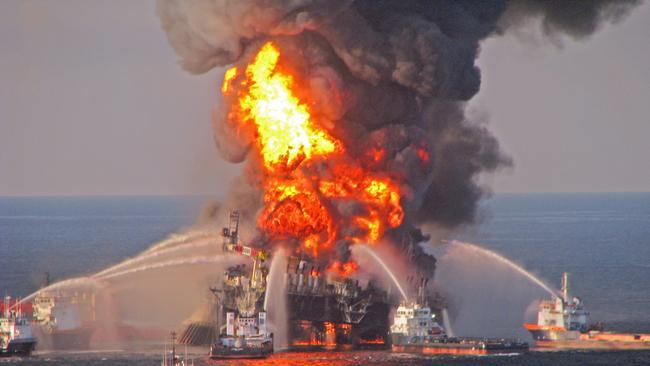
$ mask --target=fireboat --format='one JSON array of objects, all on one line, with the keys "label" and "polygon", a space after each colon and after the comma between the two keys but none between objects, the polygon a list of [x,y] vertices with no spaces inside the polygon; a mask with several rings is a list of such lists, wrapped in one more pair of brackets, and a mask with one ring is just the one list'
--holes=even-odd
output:
[{"label": "fireboat", "polygon": [[0,357],[11,356],[30,356],[37,342],[33,336],[31,324],[26,314],[23,314],[23,306],[18,299],[11,299],[8,295],[0,305]]},{"label": "fireboat", "polygon": [[536,346],[541,349],[624,349],[628,350],[639,349],[650,349],[650,334],[644,334],[620,333],[604,331],[603,323],[588,324],[589,313],[585,308],[580,298],[570,296],[568,275],[565,271],[563,275],[561,294],[556,296],[549,300],[542,301],[539,305],[537,323],[527,323],[523,326],[529,331],[535,340]]},{"label": "fireboat", "polygon": [[210,288],[218,300],[220,306],[217,317],[217,326],[219,322],[219,316],[226,307],[226,322],[225,326],[218,327],[218,337],[211,347],[209,358],[214,359],[264,358],[273,353],[273,334],[268,331],[266,313],[263,308],[263,299],[266,289],[266,277],[268,270],[265,265],[268,253],[259,249],[239,244],[239,215],[238,211],[231,211],[230,216],[230,222],[229,227],[224,228],[222,233],[224,238],[223,248],[225,252],[237,253],[252,259],[253,264],[250,274],[246,273],[241,266],[229,268],[226,272],[222,288]]},{"label": "fireboat", "polygon": [[528,343],[513,339],[487,338],[453,337],[448,336],[444,328],[436,320],[436,315],[427,304],[424,292],[424,286],[421,284],[418,290],[418,301],[405,301],[397,308],[391,328],[392,344],[392,351],[398,353],[443,354],[466,355],[478,355],[519,353],[529,351]]}]

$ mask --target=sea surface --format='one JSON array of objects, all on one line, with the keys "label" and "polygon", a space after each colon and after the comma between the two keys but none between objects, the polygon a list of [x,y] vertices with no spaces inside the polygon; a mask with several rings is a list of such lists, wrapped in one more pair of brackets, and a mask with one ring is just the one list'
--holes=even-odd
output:
[{"label": "sea surface", "polygon": [[587,305],[592,319],[606,322],[611,329],[650,332],[650,193],[582,193],[578,194],[498,194],[481,207],[481,223],[457,235],[458,239],[480,244],[502,254],[520,264],[556,288],[560,288],[560,280],[563,272],[570,272],[570,292],[581,298]]},{"label": "sea surface", "polygon": [[[357,351],[355,352],[326,352],[304,353],[295,352],[277,353],[264,360],[209,360],[198,355],[187,357],[197,366],[215,366],[219,365],[236,366],[298,366],[302,365],[321,366],[389,366],[394,365],[405,366],[409,365],[418,366],[440,365],[459,366],[519,366],[523,365],[538,366],[580,366],[587,365],[610,366],[645,366],[650,363],[648,352],[639,351],[611,352],[582,352],[578,351],[560,352],[533,352],[523,355],[473,356],[424,356],[405,354],[394,354],[387,351]],[[115,352],[101,352],[42,354],[26,359],[0,359],[0,364],[33,365],[78,365],[99,366],[103,365],[144,366],[161,365],[161,355],[152,353]]]},{"label": "sea surface", "polygon": [[[562,271],[571,272],[572,289],[587,304],[594,320],[603,320],[613,329],[636,331],[650,331],[650,193],[604,193],[600,194],[498,194],[482,204],[478,223],[453,234],[451,238],[480,244],[509,258],[558,288]],[[209,198],[203,197],[0,197],[0,293],[24,297],[39,288],[48,273],[52,281],[93,273],[141,251],[170,234],[192,223]],[[244,364],[281,365],[368,365],[650,365],[650,352],[537,352],[521,355],[471,357],[419,356],[363,351],[342,353],[282,353],[264,361],[249,362]],[[160,354],[153,352],[103,351],[72,353],[38,353],[30,359],[0,359],[0,363],[49,365],[160,365]],[[194,364],[204,365],[208,362],[198,353]]]}]

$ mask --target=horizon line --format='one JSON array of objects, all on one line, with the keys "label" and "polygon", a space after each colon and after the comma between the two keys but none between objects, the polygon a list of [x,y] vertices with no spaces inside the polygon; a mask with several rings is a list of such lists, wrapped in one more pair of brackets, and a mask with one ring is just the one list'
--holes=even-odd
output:
[{"label": "horizon line", "polygon": [[[89,198],[93,197],[98,198],[107,198],[152,197],[210,197],[219,198],[223,194],[213,193],[137,193],[94,194],[81,193],[77,194],[0,194],[0,198]],[[483,199],[488,199],[494,195],[510,195],[563,194],[629,194],[650,193],[650,190],[645,191],[639,190],[632,190],[628,191],[531,191],[527,192],[523,191],[497,191],[487,193]]]}]

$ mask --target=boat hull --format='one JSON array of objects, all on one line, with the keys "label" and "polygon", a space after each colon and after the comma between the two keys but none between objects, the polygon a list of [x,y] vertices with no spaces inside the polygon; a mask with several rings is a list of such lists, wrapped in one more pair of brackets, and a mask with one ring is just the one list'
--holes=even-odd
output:
[{"label": "boat hull", "polygon": [[541,349],[595,349],[618,350],[641,350],[650,349],[650,334],[619,333],[603,331],[592,331],[585,333],[581,333],[577,331],[569,331],[555,327],[548,327],[526,324],[526,329],[530,331],[535,341],[536,348]]},{"label": "boat hull", "polygon": [[460,339],[457,341],[422,343],[393,343],[392,347],[392,351],[398,353],[438,354],[463,355],[479,355],[523,353],[529,350],[528,343],[508,343],[492,342],[488,343],[481,341]]},{"label": "boat hull", "polygon": [[90,348],[91,339],[95,329],[91,326],[87,326],[71,329],[62,330],[60,329],[51,329],[41,326],[36,326],[34,329],[34,335],[40,341],[38,346],[39,350],[86,350]]},{"label": "boat hull", "polygon": [[233,337],[225,337],[220,339],[219,342],[212,345],[209,356],[212,359],[246,359],[265,358],[272,354],[274,350],[273,345],[273,340],[272,336],[261,341],[248,339],[247,341],[240,343],[241,339],[237,340]]},{"label": "boat hull", "polygon": [[30,356],[36,345],[37,341],[33,337],[28,339],[15,339],[9,342],[5,349],[0,349],[0,356],[6,357],[15,356],[21,356],[25,357]]},{"label": "boat hull", "polygon": [[268,347],[222,347],[213,347],[210,353],[209,357],[212,359],[259,359],[267,357],[273,353],[273,349]]},{"label": "boat hull", "polygon": [[540,339],[536,340],[536,347],[540,349],[595,349],[618,350],[646,350],[650,349],[650,334],[615,333],[611,332],[591,332],[582,334],[575,339]]},{"label": "boat hull", "polygon": [[94,329],[90,328],[77,328],[79,329],[67,330],[59,330],[51,332],[53,348],[59,350],[82,350],[89,349],[91,337]]},{"label": "boat hull", "polygon": [[422,345],[415,344],[411,345],[392,345],[392,351],[398,353],[436,354],[445,355],[480,355],[501,354],[520,353],[528,351],[528,347],[514,348],[490,349],[486,348],[455,345]]},{"label": "boat hull", "polygon": [[614,341],[592,340],[578,340],[574,341],[536,341],[536,348],[550,350],[554,349],[559,350],[577,350],[581,349],[583,350],[587,349],[598,350],[650,350],[650,342],[636,342]]}]

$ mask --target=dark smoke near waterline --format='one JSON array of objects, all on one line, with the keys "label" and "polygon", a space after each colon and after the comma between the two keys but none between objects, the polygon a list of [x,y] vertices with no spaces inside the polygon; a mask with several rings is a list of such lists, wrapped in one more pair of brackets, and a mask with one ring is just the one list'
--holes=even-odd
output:
[{"label": "dark smoke near waterline", "polygon": [[[214,67],[247,64],[264,41],[271,40],[283,51],[281,61],[289,65],[309,97],[311,115],[345,144],[350,156],[372,172],[403,178],[405,218],[403,227],[386,233],[396,244],[426,240],[417,227],[426,223],[447,228],[474,221],[477,204],[489,191],[476,181],[480,173],[492,172],[513,163],[501,150],[498,142],[483,124],[467,119],[464,103],[478,93],[481,77],[476,62],[481,40],[533,20],[549,35],[566,34],[575,38],[586,38],[604,23],[619,20],[636,5],[639,1],[379,1],[367,0],[347,1],[325,0],[210,1],[158,0],[157,10],[171,45],[181,57],[183,68],[192,73],[203,73]],[[216,143],[224,158],[232,162],[253,161],[248,153],[251,141],[243,141],[227,122],[229,106],[224,103],[213,115]],[[255,163],[249,163],[225,204],[241,208],[252,230],[255,216],[261,206],[261,193],[256,181]],[[368,163],[367,152],[383,148],[385,157],[378,164]],[[346,245],[340,245],[340,256],[350,255]],[[434,262],[424,260],[420,267],[432,266]],[[422,256],[418,247],[411,257]]]}]

